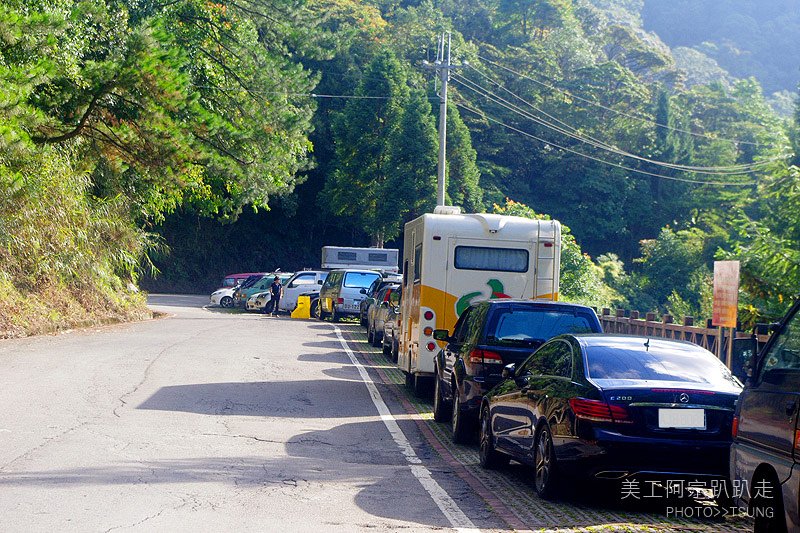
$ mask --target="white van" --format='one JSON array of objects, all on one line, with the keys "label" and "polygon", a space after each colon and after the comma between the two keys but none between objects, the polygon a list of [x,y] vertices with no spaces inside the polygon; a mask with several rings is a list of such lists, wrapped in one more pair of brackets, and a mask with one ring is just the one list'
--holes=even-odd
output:
[{"label": "white van", "polygon": [[433,377],[435,356],[441,347],[433,337],[434,329],[452,330],[458,316],[472,303],[491,298],[513,298],[558,300],[562,227],[557,220],[533,220],[520,217],[491,214],[460,214],[457,207],[438,207],[433,214],[425,214],[405,224],[400,342],[398,354],[398,367],[406,373],[406,381],[420,396],[427,393]]},{"label": "white van", "polygon": [[[328,271],[314,270],[305,270],[296,273],[285,283],[283,290],[283,294],[280,300],[279,307],[280,310],[290,312],[296,308],[299,295],[306,295],[312,296],[312,293],[318,294],[328,274]],[[317,299],[313,296],[312,300]]]},{"label": "white van", "polygon": [[356,269],[373,269],[385,272],[399,272],[399,250],[395,249],[324,246],[322,249],[321,268],[326,269],[341,269],[345,268]]}]

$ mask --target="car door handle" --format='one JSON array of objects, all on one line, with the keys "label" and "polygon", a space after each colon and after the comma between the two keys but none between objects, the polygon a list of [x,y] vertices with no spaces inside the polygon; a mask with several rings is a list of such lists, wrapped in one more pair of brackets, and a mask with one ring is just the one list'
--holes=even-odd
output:
[{"label": "car door handle", "polygon": [[785,408],[786,414],[787,416],[791,416],[795,413],[797,406],[797,402],[795,401],[791,401],[786,404]]}]

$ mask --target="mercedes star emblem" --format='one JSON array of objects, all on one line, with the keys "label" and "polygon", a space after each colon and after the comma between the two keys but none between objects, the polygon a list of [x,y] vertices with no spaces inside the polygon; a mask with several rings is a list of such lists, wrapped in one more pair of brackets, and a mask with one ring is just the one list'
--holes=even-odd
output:
[{"label": "mercedes star emblem", "polygon": [[688,394],[685,393],[681,393],[679,397],[680,402],[683,403],[687,403],[689,402],[689,398]]}]

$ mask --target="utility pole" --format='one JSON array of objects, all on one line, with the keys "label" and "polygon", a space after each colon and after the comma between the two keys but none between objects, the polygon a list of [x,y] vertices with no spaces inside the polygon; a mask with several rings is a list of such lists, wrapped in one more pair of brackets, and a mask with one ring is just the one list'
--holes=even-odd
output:
[{"label": "utility pole", "polygon": [[437,206],[445,206],[445,200],[446,146],[447,102],[447,93],[450,70],[461,66],[451,64],[451,34],[449,33],[440,35],[436,61],[432,64],[424,62],[425,67],[436,71],[436,75],[440,80],[442,85],[440,93],[439,134],[438,173],[437,186]]}]

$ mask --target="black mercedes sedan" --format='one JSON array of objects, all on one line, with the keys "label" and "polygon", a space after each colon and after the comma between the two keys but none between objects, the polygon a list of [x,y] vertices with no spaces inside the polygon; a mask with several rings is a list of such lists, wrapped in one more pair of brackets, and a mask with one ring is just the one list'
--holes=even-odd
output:
[{"label": "black mercedes sedan", "polygon": [[513,458],[533,467],[533,485],[541,497],[552,497],[564,476],[611,480],[693,480],[697,483],[725,483],[728,475],[728,458],[734,405],[743,386],[714,355],[699,346],[686,342],[644,337],[619,335],[568,334],[556,337],[543,345],[519,365],[507,365],[504,380],[483,397],[480,416],[480,460],[483,467],[492,468]]}]

